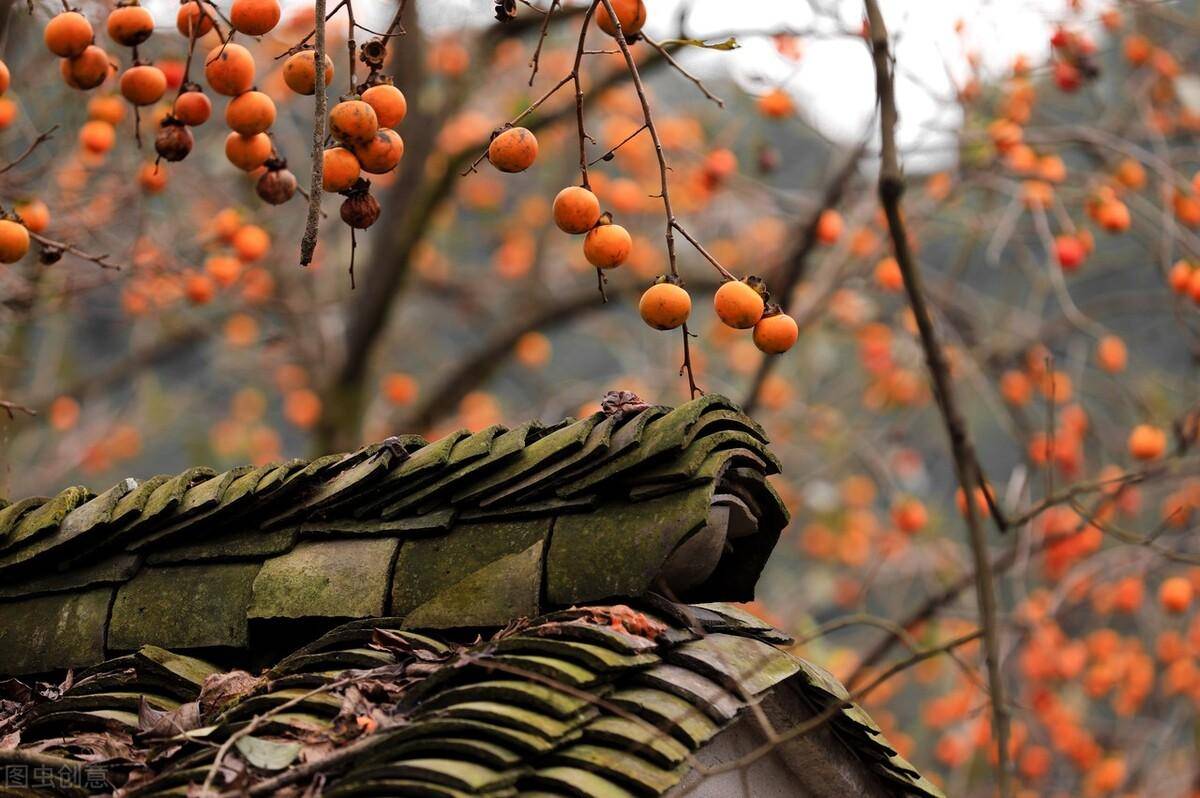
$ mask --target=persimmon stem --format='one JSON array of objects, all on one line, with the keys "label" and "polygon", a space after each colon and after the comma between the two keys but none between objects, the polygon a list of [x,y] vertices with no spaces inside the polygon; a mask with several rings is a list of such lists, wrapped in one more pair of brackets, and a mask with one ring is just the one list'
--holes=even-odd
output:
[{"label": "persimmon stem", "polygon": [[345,5],[348,20],[347,35],[348,61],[348,70],[350,93],[357,93],[356,82],[356,72],[357,50],[355,38],[355,31],[356,25],[352,0],[346,0]]},{"label": "persimmon stem", "polygon": [[546,12],[540,32],[537,46],[530,62],[531,72],[528,83],[528,85],[532,87],[540,65],[540,59],[544,43],[547,37],[554,12],[559,5],[560,0],[552,0],[550,7]]},{"label": "persimmon stem", "polygon": [[711,92],[703,81],[680,64],[663,45],[643,33],[642,38],[652,47],[660,53],[667,63],[692,83],[710,100],[723,110],[725,106],[724,100]]}]

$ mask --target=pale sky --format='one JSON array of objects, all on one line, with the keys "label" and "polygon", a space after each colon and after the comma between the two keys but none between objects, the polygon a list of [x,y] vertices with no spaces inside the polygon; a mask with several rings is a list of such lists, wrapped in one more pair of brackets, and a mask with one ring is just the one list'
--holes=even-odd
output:
[{"label": "pale sky", "polygon": [[[964,48],[975,49],[990,76],[1004,74],[1017,54],[1025,54],[1034,66],[1047,60],[1053,24],[1068,6],[1067,0],[879,0],[891,33],[898,38],[895,51],[901,70],[897,77],[897,98],[901,113],[899,132],[901,147],[937,151],[939,139],[936,128],[954,128],[959,122],[958,110],[947,102],[968,73]],[[855,38],[804,38],[802,58],[794,64],[778,54],[768,38],[741,36],[742,49],[732,52],[689,51],[685,56],[690,67],[703,74],[729,74],[748,87],[782,85],[793,94],[806,120],[825,135],[846,143],[856,142],[871,119],[874,105],[874,78],[865,43]],[[660,39],[677,35],[680,7],[689,6],[689,35],[700,37],[752,31],[833,27],[815,20],[808,0],[650,0],[648,30]],[[418,0],[426,25],[445,33],[492,24],[492,0]],[[356,14],[368,25],[384,25],[394,9],[394,0],[356,0]],[[863,15],[861,0],[812,0],[839,13],[844,29],[858,29]],[[1082,0],[1076,20],[1099,40],[1104,37],[1095,19],[1114,0]],[[155,0],[150,4],[155,13],[173,16],[174,0]],[[966,21],[962,37],[955,32],[955,22]],[[296,5],[306,0],[284,0],[285,5]]]},{"label": "pale sky", "polygon": [[[1016,55],[1025,54],[1034,66],[1047,60],[1053,26],[1068,5],[1067,0],[879,0],[891,34],[899,38],[894,49],[902,71],[897,76],[897,97],[901,112],[899,132],[901,147],[937,148],[938,137],[930,129],[955,127],[960,119],[957,109],[945,101],[955,95],[955,84],[969,74],[964,49],[976,50],[987,73],[993,77],[1006,73]],[[779,56],[769,38],[739,37],[742,49],[731,52],[690,51],[688,66],[705,73],[726,71],[746,86],[783,85],[794,95],[807,121],[826,135],[847,143],[856,142],[871,119],[874,105],[874,79],[869,54],[862,40],[841,38],[805,39],[800,60],[795,64]],[[813,15],[806,0],[665,0],[649,0],[648,31],[660,38],[676,35],[680,6],[689,6],[689,35],[702,37],[754,30],[807,29],[814,26]],[[443,29],[450,30],[488,20],[480,11],[491,0],[422,0],[422,11]],[[862,0],[815,0],[827,8],[836,9],[845,28],[858,30],[863,14]],[[1084,0],[1076,18],[1080,26],[1102,39],[1096,17],[1112,0]],[[958,19],[966,21],[961,38],[954,30]]]}]

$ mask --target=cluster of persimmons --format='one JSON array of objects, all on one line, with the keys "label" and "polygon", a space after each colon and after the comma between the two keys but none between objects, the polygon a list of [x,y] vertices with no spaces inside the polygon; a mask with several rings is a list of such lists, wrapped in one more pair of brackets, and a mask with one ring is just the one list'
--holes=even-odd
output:
[{"label": "cluster of persimmons", "polygon": [[[583,186],[566,186],[555,197],[552,210],[554,223],[565,233],[584,236],[583,251],[586,260],[598,270],[614,269],[627,261],[633,247],[633,239],[626,228],[613,222],[612,213],[603,211],[600,201],[590,187],[585,169]],[[717,315],[724,324],[733,329],[753,329],[752,342],[765,354],[781,354],[795,345],[799,332],[797,323],[777,305],[768,303],[770,296],[764,281],[754,276],[738,281],[725,274],[726,280],[715,293],[714,304]],[[691,297],[681,285],[681,279],[673,272],[668,275],[660,275],[641,297],[638,306],[640,315],[647,325],[657,330],[673,330],[685,325],[691,313]],[[520,173],[534,165],[539,153],[538,139],[529,128],[508,125],[493,136],[486,156],[494,167],[503,173]],[[604,5],[597,6],[594,19],[597,28],[608,36],[634,42],[646,22],[647,10],[644,0],[618,0],[612,3],[617,19],[616,23]],[[786,115],[787,109],[777,102],[765,114],[776,118]],[[717,152],[729,155],[727,172],[736,168],[736,159],[725,149]]]},{"label": "cluster of persimmons", "polygon": [[[209,122],[214,105],[202,86],[188,79],[193,50],[200,38],[217,38],[203,58],[203,71],[210,91],[228,98],[224,119],[229,129],[223,149],[229,162],[254,177],[258,196],[272,205],[284,204],[296,194],[299,184],[270,136],[278,109],[270,96],[256,88],[256,62],[251,50],[233,40],[235,36],[260,37],[273,32],[283,15],[279,0],[235,0],[226,21],[209,0],[181,0],[175,24],[188,49],[187,62],[167,58],[156,64],[139,58],[138,50],[154,33],[154,17],[135,0],[120,0],[106,17],[103,31],[112,44],[131,49],[131,63],[122,69],[98,41],[90,19],[78,10],[65,10],[51,17],[42,34],[46,47],[59,58],[62,78],[73,90],[93,91],[115,77],[121,98],[138,111],[151,108],[157,129],[154,144],[159,161],[176,162],[188,157],[196,143],[191,129]],[[330,109],[328,127],[338,145],[324,151],[323,189],[345,195],[340,216],[351,227],[367,228],[378,218],[380,210],[363,175],[385,175],[393,171],[403,157],[404,142],[395,130],[407,113],[406,97],[379,71],[387,45],[380,45],[373,54],[371,74]],[[98,95],[89,102],[89,119],[78,132],[83,151],[99,157],[111,150],[117,141],[116,126],[126,113],[114,96]],[[314,95],[316,84],[315,52],[306,39],[288,51],[281,72],[286,87],[298,95]],[[0,221],[0,262],[13,263],[29,250],[28,236],[20,223],[27,214],[20,209]],[[148,192],[162,191],[168,179],[165,170],[159,162],[143,166],[138,180]],[[329,86],[336,70],[326,55],[323,80]],[[0,114],[0,128],[16,112],[6,106]],[[169,90],[177,91],[173,101],[164,99]],[[3,82],[7,88],[8,72],[4,67]]]}]

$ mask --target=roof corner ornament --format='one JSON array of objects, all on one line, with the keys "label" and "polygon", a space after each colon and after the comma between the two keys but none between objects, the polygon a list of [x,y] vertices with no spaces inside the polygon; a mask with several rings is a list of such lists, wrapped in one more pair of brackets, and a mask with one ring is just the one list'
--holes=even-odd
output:
[{"label": "roof corner ornament", "polygon": [[601,402],[601,409],[604,414],[610,416],[619,416],[634,415],[650,407],[648,403],[644,402],[637,394],[632,391],[614,390],[606,393]]}]

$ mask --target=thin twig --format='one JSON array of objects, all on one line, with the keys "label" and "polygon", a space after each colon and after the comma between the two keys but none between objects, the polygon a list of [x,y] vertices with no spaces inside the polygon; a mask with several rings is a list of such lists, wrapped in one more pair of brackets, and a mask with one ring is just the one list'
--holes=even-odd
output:
[{"label": "thin twig", "polygon": [[21,155],[8,164],[0,168],[0,174],[6,173],[27,159],[39,146],[52,138],[55,131],[60,127],[57,123],[44,132],[40,133]]},{"label": "thin twig", "polygon": [[109,262],[107,254],[93,255],[69,243],[49,238],[41,234],[29,231],[30,237],[39,242],[46,250],[56,250],[60,253],[68,253],[80,259],[92,262],[101,267],[107,269],[120,270],[120,266]]},{"label": "thin twig", "polygon": [[32,417],[37,415],[37,411],[33,409],[20,404],[4,400],[0,400],[0,410],[4,411],[10,420],[15,420],[15,413],[20,412]]},{"label": "thin twig", "polygon": [[694,84],[707,98],[723,109],[725,105],[724,101],[709,90],[702,80],[683,67],[670,53],[663,45],[643,33],[642,38],[662,55],[665,60],[684,77]]},{"label": "thin twig", "polygon": [[543,47],[548,34],[551,21],[554,12],[559,5],[560,0],[552,0],[550,7],[546,12],[540,32],[537,46],[530,62],[531,72],[528,83],[529,86],[532,86],[540,65],[540,59]]},{"label": "thin twig", "polygon": [[586,164],[588,168],[602,161],[607,161],[612,159],[617,151],[647,128],[644,123],[642,126],[627,136],[620,142],[608,150],[605,154],[594,159]]}]

